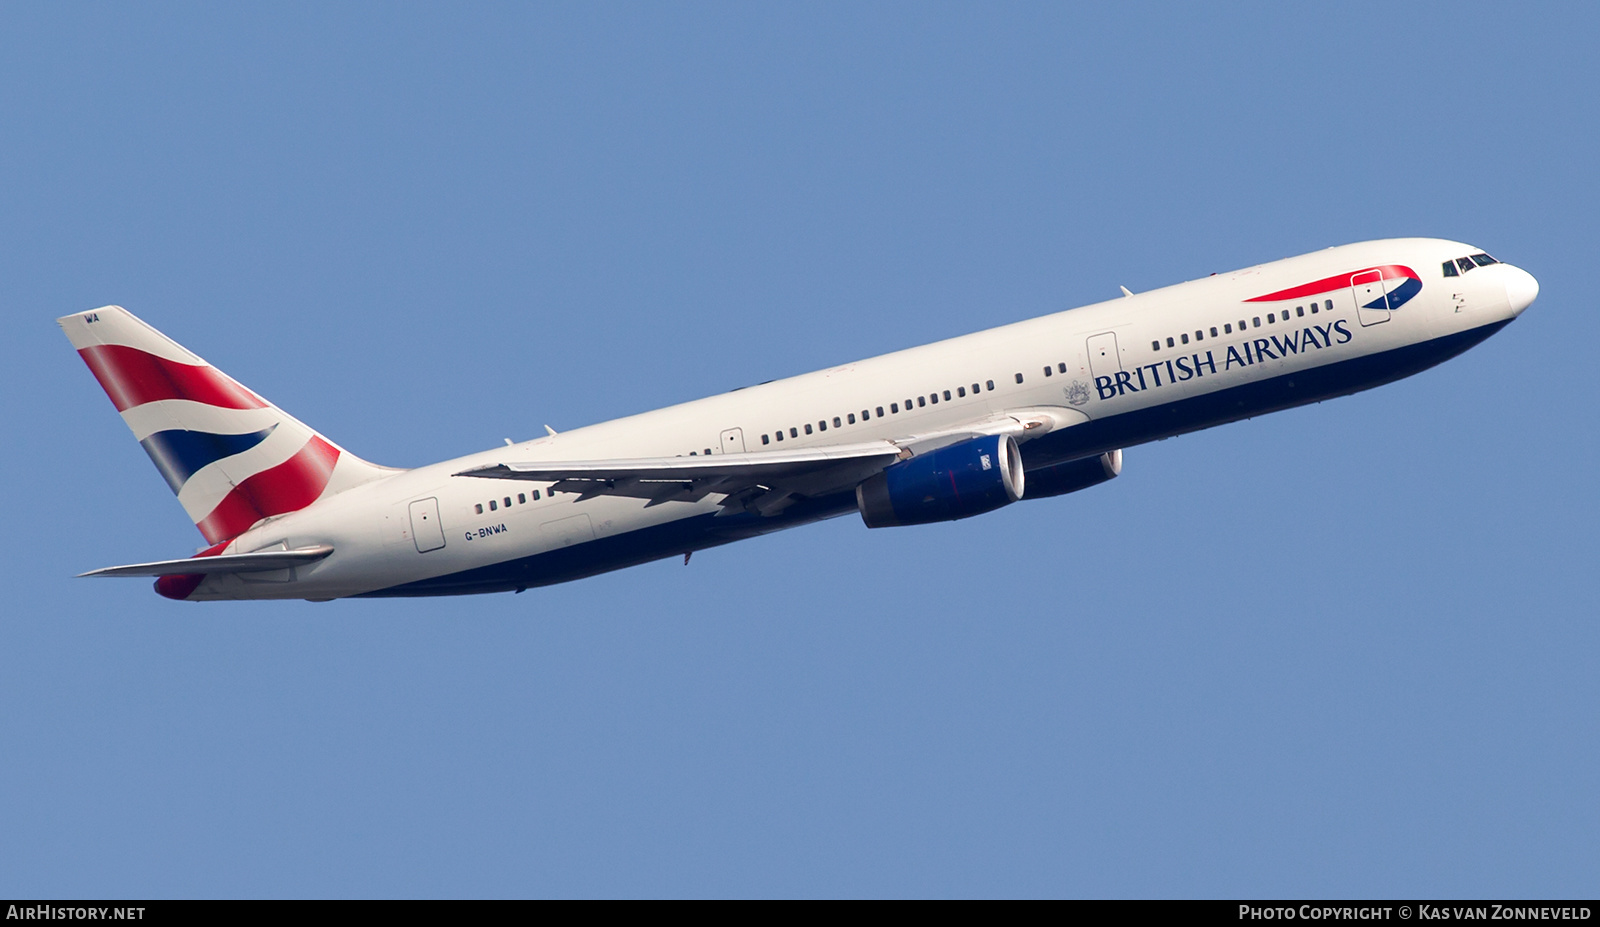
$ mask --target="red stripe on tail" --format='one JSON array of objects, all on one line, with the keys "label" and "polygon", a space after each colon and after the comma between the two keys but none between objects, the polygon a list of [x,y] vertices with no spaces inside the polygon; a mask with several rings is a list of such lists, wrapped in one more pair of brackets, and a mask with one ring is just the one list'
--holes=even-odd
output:
[{"label": "red stripe on tail", "polygon": [[165,359],[135,348],[121,345],[96,345],[80,349],[79,353],[120,412],[149,402],[170,399],[187,399],[229,409],[256,409],[266,407],[267,402],[213,367],[184,364]]},{"label": "red stripe on tail", "polygon": [[231,490],[209,515],[196,524],[208,542],[215,543],[237,537],[262,518],[302,509],[316,500],[326,487],[340,452],[320,437],[314,435],[300,451],[283,463],[249,477]]}]

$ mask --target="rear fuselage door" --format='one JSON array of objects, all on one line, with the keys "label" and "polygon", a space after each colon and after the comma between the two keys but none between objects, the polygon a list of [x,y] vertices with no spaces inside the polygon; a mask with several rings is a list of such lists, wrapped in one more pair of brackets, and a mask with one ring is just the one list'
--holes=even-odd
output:
[{"label": "rear fuselage door", "polygon": [[1351,284],[1357,307],[1360,324],[1364,326],[1379,324],[1389,320],[1390,313],[1385,285],[1380,271],[1374,270],[1352,275]]},{"label": "rear fuselage door", "polygon": [[445,547],[445,538],[439,516],[438,503],[436,498],[431,497],[411,502],[409,510],[412,533],[416,547],[419,552],[426,552]]}]

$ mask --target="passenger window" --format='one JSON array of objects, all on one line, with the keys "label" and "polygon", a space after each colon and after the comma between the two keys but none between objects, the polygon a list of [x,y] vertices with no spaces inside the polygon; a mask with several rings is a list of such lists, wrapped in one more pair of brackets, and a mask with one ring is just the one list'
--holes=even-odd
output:
[{"label": "passenger window", "polygon": [[[926,407],[926,401],[925,397],[918,396],[917,401],[918,407]],[[908,405],[909,408],[909,402]]]},{"label": "passenger window", "polygon": [[973,383],[971,386],[971,391],[973,395],[977,395],[981,391],[979,383]]},{"label": "passenger window", "polygon": [[943,395],[944,400],[949,401],[952,399],[950,390],[944,390],[942,395]]},{"label": "passenger window", "polygon": [[1053,370],[1050,366],[1046,365],[1043,369],[1044,376],[1049,377],[1053,375]]},{"label": "passenger window", "polygon": [[776,441],[780,442],[784,440],[784,432],[780,429],[774,433]]},{"label": "passenger window", "polygon": [[1317,303],[1313,301],[1310,305],[1310,310],[1312,314],[1317,314],[1319,310]]},{"label": "passenger window", "polygon": [[540,491],[534,490],[532,493],[532,497],[534,501],[539,501],[541,497]]},{"label": "passenger window", "polygon": [[1016,383],[1021,384],[1024,382],[1023,374],[1019,372],[1015,374],[1015,379]]},{"label": "passenger window", "polygon": [[1187,333],[1183,333],[1180,337],[1183,344],[1188,344],[1190,339]]},{"label": "passenger window", "polygon": [[819,430],[824,432],[828,429],[827,420],[820,420],[818,423]]},{"label": "passenger window", "polygon": [[1170,336],[1166,338],[1166,343],[1169,348],[1175,347],[1175,342],[1174,338]]},{"label": "passenger window", "polygon": [[[798,438],[798,432],[796,428],[792,427],[789,430],[789,434],[791,438]],[[809,425],[807,428],[808,435],[810,432]]]},{"label": "passenger window", "polygon": [[937,404],[939,401],[939,397],[938,393],[934,393],[929,395],[929,399],[932,404]]},{"label": "passenger window", "polygon": [[833,427],[837,428],[842,427],[841,423],[841,419],[838,417],[834,417],[832,420]]},{"label": "passenger window", "polygon": [[804,432],[808,435],[813,434],[813,427],[809,423],[804,426]]},{"label": "passenger window", "polygon": [[1303,307],[1296,306],[1296,317],[1303,317],[1305,314]]},{"label": "passenger window", "polygon": [[1152,351],[1160,351],[1160,344],[1159,340],[1155,340],[1157,341],[1152,341]]},{"label": "passenger window", "polygon": [[504,507],[510,508],[512,504],[511,501],[511,497],[507,495],[503,500]]},{"label": "passenger window", "polygon": [[1270,312],[1267,318],[1267,324],[1275,324],[1275,314]]},{"label": "passenger window", "polygon": [[490,512],[497,510],[497,505],[495,500],[490,500],[488,504]]},{"label": "passenger window", "polygon": [[848,414],[846,419],[848,424],[856,424],[856,415],[853,413]]},{"label": "passenger window", "polygon": [[880,418],[884,417],[884,412],[883,407],[875,407],[876,415]]},{"label": "passenger window", "polygon": [[986,386],[987,390],[991,391],[995,391],[995,385],[993,380],[986,381]]},{"label": "passenger window", "polygon": [[761,441],[763,445],[767,445],[770,443],[769,436],[770,435],[764,434],[761,437]]},{"label": "passenger window", "polygon": [[1225,334],[1231,334],[1233,330],[1233,327],[1231,323],[1224,324],[1223,330]]},{"label": "passenger window", "polygon": [[957,388],[957,397],[965,397],[967,393],[965,385]]},{"label": "passenger window", "polygon": [[1066,363],[1062,362],[1058,364],[1058,372],[1062,374],[1067,374],[1067,368]]},{"label": "passenger window", "polygon": [[892,402],[890,408],[892,414],[896,414],[900,411],[898,403]]},{"label": "passenger window", "polygon": [[1197,330],[1195,333],[1195,339],[1197,342],[1203,340],[1204,334],[1202,330]]},{"label": "passenger window", "polygon": [[526,495],[523,493],[518,493],[517,498],[518,504],[525,504],[527,501]]},{"label": "passenger window", "polygon": [[[1238,329],[1242,332],[1246,330],[1247,325],[1245,320],[1241,320],[1237,325]],[[1259,320],[1257,320],[1257,324],[1259,325]]]},{"label": "passenger window", "polygon": [[1218,337],[1218,329],[1214,326],[1209,328],[1209,333],[1212,338]]},{"label": "passenger window", "polygon": [[1456,259],[1456,263],[1463,273],[1474,269],[1475,265],[1466,257]]},{"label": "passenger window", "polygon": [[1330,312],[1333,311],[1333,304],[1331,300],[1326,300],[1324,306],[1325,310]]},{"label": "passenger window", "polygon": [[483,514],[484,509],[482,503],[478,504],[475,504],[475,510],[476,514]]}]

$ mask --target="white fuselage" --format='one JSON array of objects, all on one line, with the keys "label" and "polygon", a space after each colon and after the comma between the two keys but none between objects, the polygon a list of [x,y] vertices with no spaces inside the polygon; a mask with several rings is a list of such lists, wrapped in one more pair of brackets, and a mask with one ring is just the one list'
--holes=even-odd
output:
[{"label": "white fuselage", "polygon": [[[1054,425],[1020,447],[1030,469],[1375,386],[1437,363],[1481,340],[1520,312],[1518,268],[1496,263],[1444,278],[1441,264],[1479,250],[1465,244],[1433,239],[1398,239],[1343,246],[1120,298],[414,469],[371,482],[254,526],[229,545],[228,552],[325,544],[335,549],[323,562],[274,573],[210,576],[191,598],[330,598],[366,594],[445,594],[536,587],[851,511],[854,497],[838,495],[724,532],[717,529],[718,499],[648,505],[641,499],[555,493],[537,482],[466,478],[456,473],[501,462],[626,459],[776,450],[882,439],[903,443],[1018,409],[1051,409]],[[1367,268],[1394,265],[1414,269],[1422,288],[1393,311],[1362,309],[1352,286],[1266,302],[1257,297]],[[413,504],[435,499],[444,544],[424,551],[413,522]]]}]

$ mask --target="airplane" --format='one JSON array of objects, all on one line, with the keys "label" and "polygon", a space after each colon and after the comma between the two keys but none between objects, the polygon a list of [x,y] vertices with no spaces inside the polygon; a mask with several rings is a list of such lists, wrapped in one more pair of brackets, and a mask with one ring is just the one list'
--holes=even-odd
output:
[{"label": "airplane", "polygon": [[963,336],[560,433],[409,470],[385,467],[358,458],[117,305],[69,315],[57,320],[209,545],[191,557],[102,568],[82,576],[153,576],[160,596],[188,601],[423,596],[524,591],[693,552],[855,511],[870,529],[966,519],[1020,501],[1057,497],[1104,483],[1121,473],[1124,448],[1374,388],[1434,366],[1482,342],[1521,314],[1539,294],[1535,277],[1466,243],[1412,237],[1346,245],[1148,291]]}]

